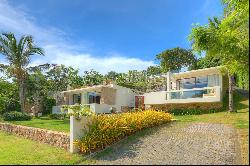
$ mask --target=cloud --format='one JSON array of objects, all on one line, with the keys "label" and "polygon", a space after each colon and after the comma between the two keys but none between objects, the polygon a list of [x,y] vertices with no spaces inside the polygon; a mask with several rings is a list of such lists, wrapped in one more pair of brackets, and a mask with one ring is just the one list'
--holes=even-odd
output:
[{"label": "cloud", "polygon": [[30,34],[35,37],[35,41],[37,41],[38,45],[44,49],[46,54],[45,56],[37,56],[32,59],[31,64],[36,65],[45,63],[60,64],[64,64],[67,66],[72,66],[79,69],[82,74],[83,71],[93,69],[100,72],[104,74],[112,70],[119,72],[125,72],[129,70],[142,70],[147,68],[148,66],[155,65],[153,61],[146,61],[141,59],[128,57],[121,54],[108,53],[104,53],[104,55],[95,55],[91,54],[89,50],[95,48],[89,48],[89,44],[85,42],[84,43],[70,42],[67,39],[68,36],[61,30],[54,27],[37,25],[34,17],[30,16],[23,6],[21,7],[13,7],[8,1],[2,0],[0,2],[0,31],[4,31],[13,32],[19,36],[26,34]]}]

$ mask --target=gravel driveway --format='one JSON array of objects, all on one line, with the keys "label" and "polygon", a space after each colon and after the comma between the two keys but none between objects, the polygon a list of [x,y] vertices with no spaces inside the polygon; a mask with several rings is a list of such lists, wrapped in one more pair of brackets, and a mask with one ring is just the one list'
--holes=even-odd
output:
[{"label": "gravel driveway", "polygon": [[178,164],[182,165],[187,164],[205,164],[209,165],[228,164],[240,164],[239,147],[235,129],[231,127],[221,124],[197,123],[191,123],[187,124],[176,122],[173,123],[151,129],[147,134],[135,136],[134,139],[121,141],[121,142],[96,155],[94,158],[96,162],[92,164],[108,165],[127,164]]}]

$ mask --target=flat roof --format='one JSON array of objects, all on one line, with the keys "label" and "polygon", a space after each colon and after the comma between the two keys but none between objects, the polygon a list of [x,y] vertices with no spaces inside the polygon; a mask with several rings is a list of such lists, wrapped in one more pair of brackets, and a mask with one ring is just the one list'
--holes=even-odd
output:
[{"label": "flat roof", "polygon": [[114,88],[113,84],[108,84],[110,85],[99,85],[91,86],[83,88],[69,90],[60,92],[61,93],[68,93],[75,92],[76,93],[77,92],[88,91],[92,90],[90,91],[96,90],[97,91],[102,89],[100,88],[106,87],[110,88]]},{"label": "flat roof", "polygon": [[175,73],[171,74],[174,75],[172,76],[176,78],[185,77],[193,76],[202,75],[215,74],[219,74],[220,72],[220,68],[221,70],[222,66],[218,66],[216,67],[206,68],[202,69],[194,70],[183,72]]}]

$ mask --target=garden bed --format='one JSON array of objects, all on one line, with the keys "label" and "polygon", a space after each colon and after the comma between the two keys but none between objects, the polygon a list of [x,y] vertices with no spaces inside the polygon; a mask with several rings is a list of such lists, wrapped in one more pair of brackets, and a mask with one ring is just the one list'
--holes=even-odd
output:
[{"label": "garden bed", "polygon": [[170,114],[165,112],[152,110],[148,110],[144,111],[136,112],[131,112],[119,114],[103,115],[95,115],[92,117],[92,121],[89,127],[89,129],[85,136],[75,142],[78,148],[81,153],[88,153],[98,151],[104,149],[108,146],[126,137],[144,129],[160,125],[171,121],[172,118]]}]

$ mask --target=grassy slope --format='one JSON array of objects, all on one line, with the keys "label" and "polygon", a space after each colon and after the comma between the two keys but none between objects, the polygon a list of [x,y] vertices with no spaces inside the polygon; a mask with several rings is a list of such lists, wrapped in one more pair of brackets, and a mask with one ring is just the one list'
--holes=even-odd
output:
[{"label": "grassy slope", "polygon": [[69,133],[70,129],[70,122],[67,118],[67,120],[52,120],[45,117],[41,117],[43,118],[35,118],[29,121],[14,121],[10,123],[12,123],[20,125],[33,127],[46,129],[58,131],[63,132]]},{"label": "grassy slope", "polygon": [[193,115],[177,116],[173,117],[178,120],[180,122],[200,122],[217,123],[221,123],[225,124],[230,125],[236,128],[238,133],[241,145],[242,159],[243,164],[249,164],[249,159],[248,155],[249,151],[249,105],[249,99],[239,94],[236,94],[234,100],[235,104],[235,108],[237,111],[237,113],[230,113],[226,112],[227,107],[226,109],[225,107],[225,112],[213,113],[213,114]]},{"label": "grassy slope", "polygon": [[63,149],[52,147],[48,145],[40,143],[12,135],[9,135],[3,132],[0,132],[0,164],[36,164],[76,164],[83,161],[84,160],[82,156],[74,154],[74,155],[71,154],[67,152]]}]

